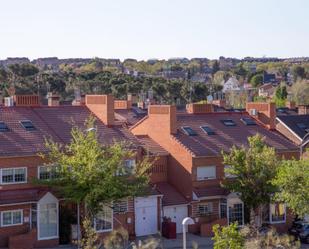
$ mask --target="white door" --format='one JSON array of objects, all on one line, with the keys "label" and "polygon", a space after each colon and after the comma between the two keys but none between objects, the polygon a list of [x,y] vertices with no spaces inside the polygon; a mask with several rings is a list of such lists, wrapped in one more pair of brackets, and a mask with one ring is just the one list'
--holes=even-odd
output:
[{"label": "white door", "polygon": [[157,219],[158,218],[157,211],[157,197],[138,197],[140,198],[135,198],[135,230],[136,236],[144,236],[148,235],[155,234],[158,232],[158,228]]},{"label": "white door", "polygon": [[171,218],[172,222],[175,222],[176,224],[176,232],[178,233],[182,233],[182,220],[186,217],[188,216],[188,212],[187,205],[181,205],[179,206],[174,206],[164,207],[163,210],[163,216],[168,217],[166,218]]}]

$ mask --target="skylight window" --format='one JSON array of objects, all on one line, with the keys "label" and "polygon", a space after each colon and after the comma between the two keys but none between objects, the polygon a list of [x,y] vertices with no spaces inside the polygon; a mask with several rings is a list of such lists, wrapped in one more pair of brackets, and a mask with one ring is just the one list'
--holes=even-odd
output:
[{"label": "skylight window", "polygon": [[201,126],[200,128],[208,135],[215,135],[215,132],[208,126]]},{"label": "skylight window", "polygon": [[246,117],[248,118],[241,118],[241,120],[244,124],[248,126],[255,125],[256,125],[256,123],[252,118]]},{"label": "skylight window", "polygon": [[24,129],[28,131],[31,131],[35,130],[35,126],[33,124],[30,120],[26,120],[24,121],[20,121],[20,122]]},{"label": "skylight window", "polygon": [[7,125],[5,124],[7,123],[1,122],[0,123],[0,132],[5,132],[9,131],[9,129]]},{"label": "skylight window", "polygon": [[185,131],[183,132],[189,136],[196,136],[197,134],[192,128],[188,126],[184,126],[183,128],[182,126],[182,130]]},{"label": "skylight window", "polygon": [[236,126],[236,124],[233,120],[229,119],[224,119],[226,120],[221,120],[222,123],[226,126]]}]

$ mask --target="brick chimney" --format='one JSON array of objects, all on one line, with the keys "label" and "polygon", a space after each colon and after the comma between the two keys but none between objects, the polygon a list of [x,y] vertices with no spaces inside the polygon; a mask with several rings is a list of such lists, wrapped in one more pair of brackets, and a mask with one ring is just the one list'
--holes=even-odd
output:
[{"label": "brick chimney", "polygon": [[115,117],[114,112],[114,97],[111,95],[86,95],[86,105],[90,111],[94,113],[105,125],[110,126],[114,125],[114,121]]},{"label": "brick chimney", "polygon": [[24,106],[22,107],[30,106],[28,107],[34,106],[38,106],[40,105],[39,96],[37,95],[15,95],[14,97],[14,101],[16,106]]},{"label": "brick chimney", "polygon": [[309,105],[299,105],[298,108],[298,114],[301,115],[309,114]]},{"label": "brick chimney", "polygon": [[187,104],[186,107],[187,112],[191,114],[201,114],[210,113],[214,112],[214,109],[212,104],[202,103],[190,103],[192,104]]},{"label": "brick chimney", "polygon": [[246,111],[252,116],[257,119],[261,122],[267,126],[267,128],[272,130],[276,128],[276,107],[275,103],[270,103],[254,102],[250,102],[246,104]]},{"label": "brick chimney", "polygon": [[59,106],[60,102],[60,96],[57,94],[50,92],[47,94],[48,102],[48,106]]},{"label": "brick chimney", "polygon": [[159,134],[166,131],[167,133],[172,134],[176,134],[177,132],[177,125],[176,110],[176,106],[166,105],[149,105],[148,110],[148,114],[149,124],[151,124],[151,127],[149,127],[152,131],[157,130],[158,134]]}]

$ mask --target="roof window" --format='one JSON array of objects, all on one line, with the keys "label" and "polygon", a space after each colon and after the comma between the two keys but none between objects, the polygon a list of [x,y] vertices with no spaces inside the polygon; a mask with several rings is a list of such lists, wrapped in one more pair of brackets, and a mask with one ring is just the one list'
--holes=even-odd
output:
[{"label": "roof window", "polygon": [[36,129],[32,122],[29,120],[23,120],[25,121],[20,121],[20,122],[24,129],[28,131],[32,131]]},{"label": "roof window", "polygon": [[200,128],[208,135],[215,135],[215,132],[208,126],[201,126]]},{"label": "roof window", "polygon": [[233,120],[229,119],[224,119],[226,120],[221,120],[222,123],[226,126],[236,126],[236,124]]},{"label": "roof window", "polygon": [[241,120],[245,125],[249,126],[256,125],[256,123],[253,119],[248,117],[243,117],[245,118],[241,118]]},{"label": "roof window", "polygon": [[9,131],[9,129],[5,122],[2,122],[1,120],[0,125],[0,132],[5,132]]},{"label": "roof window", "polygon": [[189,136],[196,136],[197,134],[191,127],[187,126],[184,126],[180,128],[185,132],[183,133],[187,134]]}]

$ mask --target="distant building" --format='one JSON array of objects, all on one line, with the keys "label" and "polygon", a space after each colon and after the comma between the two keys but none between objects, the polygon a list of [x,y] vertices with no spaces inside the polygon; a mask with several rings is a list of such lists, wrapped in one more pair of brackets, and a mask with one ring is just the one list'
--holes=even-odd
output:
[{"label": "distant building", "polygon": [[230,77],[224,84],[223,87],[222,92],[225,93],[229,91],[240,91],[241,89],[239,81],[234,77]]},{"label": "distant building", "polygon": [[30,60],[26,57],[9,57],[5,60],[0,60],[0,65],[4,67],[6,67],[12,64],[26,64],[30,63]]},{"label": "distant building", "polygon": [[276,76],[276,74],[273,74],[265,72],[263,74],[263,83],[265,84],[269,83],[273,84],[277,84],[278,82]]},{"label": "distant building", "polygon": [[259,86],[258,95],[261,97],[272,97],[274,95],[275,89],[275,88],[272,83],[267,83],[269,84],[265,84],[260,87]]}]

